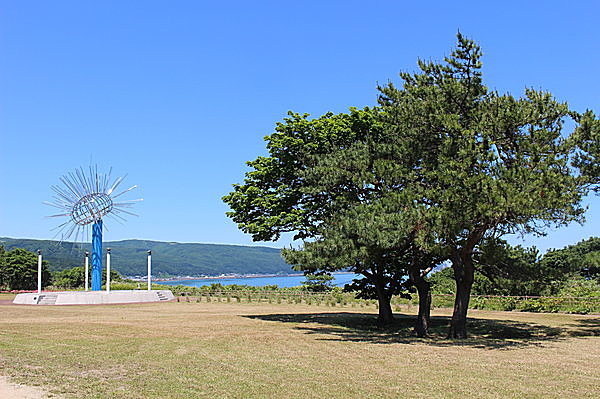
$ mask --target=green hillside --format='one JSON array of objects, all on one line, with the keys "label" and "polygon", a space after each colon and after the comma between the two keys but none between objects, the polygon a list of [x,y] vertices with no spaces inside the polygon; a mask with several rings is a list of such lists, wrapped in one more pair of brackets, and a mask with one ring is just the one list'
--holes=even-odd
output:
[{"label": "green hillside", "polygon": [[[111,267],[124,275],[145,275],[147,266],[147,250],[152,250],[152,263],[153,275],[195,276],[202,275],[213,275],[233,273],[240,274],[278,274],[291,272],[291,266],[282,259],[279,249],[266,247],[242,246],[215,244],[183,243],[137,240],[122,240],[124,241],[105,242],[103,248],[112,248]],[[4,245],[6,249],[23,248],[33,252],[41,248],[45,260],[49,261],[50,269],[54,271],[83,265],[84,251],[91,251],[91,245],[77,243],[46,240],[18,239],[0,237],[0,245]]]}]

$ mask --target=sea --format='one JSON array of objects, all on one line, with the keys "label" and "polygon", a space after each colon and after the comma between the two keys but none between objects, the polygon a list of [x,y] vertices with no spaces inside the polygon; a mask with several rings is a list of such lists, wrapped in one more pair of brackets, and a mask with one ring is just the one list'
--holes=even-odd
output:
[{"label": "sea", "polygon": [[[291,275],[287,276],[264,276],[242,277],[210,278],[187,279],[160,281],[153,281],[153,283],[168,285],[182,285],[196,287],[205,286],[218,283],[224,285],[240,285],[257,286],[276,285],[279,287],[292,287],[301,286],[306,279],[304,275]],[[357,278],[363,277],[353,273],[333,273],[334,280],[332,281],[332,285],[342,287],[346,284]]]}]

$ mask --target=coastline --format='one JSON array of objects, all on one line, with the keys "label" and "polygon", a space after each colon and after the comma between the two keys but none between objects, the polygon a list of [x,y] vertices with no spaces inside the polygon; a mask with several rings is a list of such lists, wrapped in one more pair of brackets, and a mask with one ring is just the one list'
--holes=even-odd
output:
[{"label": "coastline", "polygon": [[[224,274],[216,276],[180,276],[164,278],[153,277],[151,281],[159,281],[163,282],[174,281],[201,280],[228,279],[262,278],[285,277],[293,277],[304,276],[304,273],[290,273],[286,274],[244,274],[242,275],[238,274],[234,274],[228,275]],[[146,281],[147,277],[141,278],[137,276],[135,278],[125,277],[135,281]],[[352,272],[336,272],[332,275],[345,274],[355,274]]]}]

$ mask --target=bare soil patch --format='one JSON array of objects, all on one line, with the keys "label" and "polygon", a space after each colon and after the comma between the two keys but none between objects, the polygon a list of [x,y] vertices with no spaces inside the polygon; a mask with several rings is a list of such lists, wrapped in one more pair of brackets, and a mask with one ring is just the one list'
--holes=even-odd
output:
[{"label": "bare soil patch", "polygon": [[13,399],[48,399],[50,398],[59,399],[57,396],[50,394],[41,388],[17,384],[10,382],[8,378],[0,375],[0,398]]}]

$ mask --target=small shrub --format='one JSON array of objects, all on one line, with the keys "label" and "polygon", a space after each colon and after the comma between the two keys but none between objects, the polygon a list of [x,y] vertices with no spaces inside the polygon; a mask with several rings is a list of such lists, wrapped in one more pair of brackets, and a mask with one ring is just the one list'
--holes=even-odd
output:
[{"label": "small shrub", "polygon": [[475,309],[486,309],[486,298],[480,297],[472,297],[470,301],[470,308]]},{"label": "small shrub", "polygon": [[504,298],[502,298],[500,302],[500,309],[497,310],[510,311],[515,310],[517,307],[517,302],[516,298],[508,297]]}]

